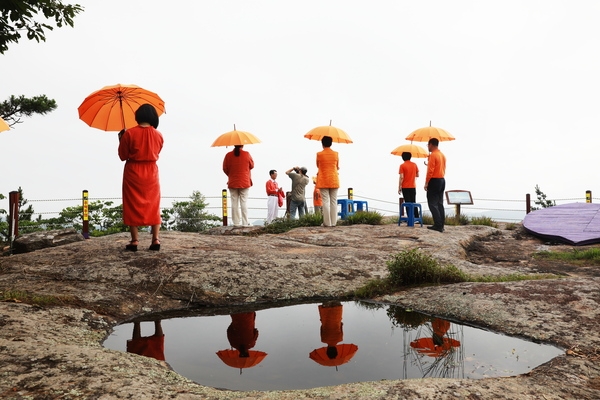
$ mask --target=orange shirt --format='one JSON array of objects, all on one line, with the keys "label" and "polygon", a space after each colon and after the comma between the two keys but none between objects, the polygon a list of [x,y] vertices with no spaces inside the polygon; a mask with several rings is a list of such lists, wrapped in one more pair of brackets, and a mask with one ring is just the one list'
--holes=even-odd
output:
[{"label": "orange shirt", "polygon": [[278,184],[275,180],[271,179],[266,182],[266,189],[267,195],[278,195],[279,189]]},{"label": "orange shirt", "polygon": [[426,184],[428,184],[431,178],[444,178],[445,174],[446,164],[446,159],[443,153],[439,149],[435,149],[429,156],[427,172],[426,179]]},{"label": "orange shirt", "polygon": [[254,168],[254,163],[250,154],[242,149],[240,149],[240,154],[236,157],[233,150],[226,154],[223,163],[223,171],[228,177],[228,188],[240,189],[241,188],[248,188],[252,186],[251,174],[250,170]]},{"label": "orange shirt", "polygon": [[340,188],[338,171],[339,167],[339,160],[338,153],[328,148],[324,148],[323,151],[317,153],[316,163],[318,170],[316,187],[320,189],[323,188]]},{"label": "orange shirt", "polygon": [[416,177],[418,173],[418,168],[416,164],[410,160],[406,160],[400,166],[399,170],[399,174],[403,174],[401,185],[401,187],[407,189],[412,188],[416,188]]}]

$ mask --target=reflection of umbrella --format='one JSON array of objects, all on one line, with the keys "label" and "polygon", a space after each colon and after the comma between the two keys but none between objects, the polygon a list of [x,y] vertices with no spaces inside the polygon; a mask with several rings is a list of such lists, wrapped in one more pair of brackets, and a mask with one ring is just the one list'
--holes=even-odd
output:
[{"label": "reflection of umbrella", "polygon": [[411,153],[412,158],[427,158],[428,154],[427,150],[419,146],[412,144],[407,144],[396,147],[390,154],[401,156],[403,152],[407,152]]},{"label": "reflection of umbrella", "polygon": [[119,131],[123,129],[130,128],[137,125],[135,118],[135,111],[143,104],[147,103],[153,105],[159,116],[165,112],[165,107],[164,102],[157,94],[134,85],[124,85],[118,84],[111,86],[106,86],[99,90],[89,95],[78,108],[80,119],[87,123],[89,126],[106,131]]},{"label": "reflection of umbrella", "polygon": [[431,357],[437,357],[442,356],[448,352],[452,347],[460,347],[460,342],[454,339],[443,337],[440,345],[436,344],[433,338],[426,337],[424,338],[420,338],[410,343],[410,346],[415,349],[420,353],[422,353]]},{"label": "reflection of umbrella", "polygon": [[428,142],[430,138],[435,138],[441,141],[446,141],[455,140],[455,138],[449,133],[443,129],[435,127],[430,126],[428,127],[420,128],[414,131],[406,137],[406,140],[414,141],[419,142]]},{"label": "reflection of umbrella", "polygon": [[333,346],[326,346],[313,350],[309,355],[310,358],[319,364],[325,366],[338,366],[347,363],[356,353],[359,347],[354,344],[340,344]]},{"label": "reflection of umbrella", "polygon": [[226,146],[230,146],[252,144],[261,143],[260,139],[259,139],[254,135],[248,132],[241,131],[237,131],[234,123],[234,130],[223,134],[218,137],[213,143],[210,147]]},{"label": "reflection of umbrella", "polygon": [[5,120],[0,117],[0,132],[5,131],[10,129],[9,125],[8,124]]},{"label": "reflection of umbrella", "polygon": [[221,360],[227,365],[234,368],[239,368],[241,373],[241,368],[249,368],[258,365],[267,355],[267,353],[261,351],[249,350],[247,357],[242,357],[239,351],[231,349],[221,350],[216,353]]},{"label": "reflection of umbrella", "polygon": [[320,141],[323,137],[328,136],[332,138],[333,142],[340,143],[352,143],[352,141],[347,133],[341,129],[331,126],[331,119],[329,126],[320,126],[313,129],[303,136],[308,139]]}]

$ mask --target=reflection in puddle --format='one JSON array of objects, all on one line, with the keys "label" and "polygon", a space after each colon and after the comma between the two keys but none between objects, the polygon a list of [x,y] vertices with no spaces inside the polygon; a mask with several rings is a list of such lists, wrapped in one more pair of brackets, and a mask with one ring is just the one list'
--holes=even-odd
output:
[{"label": "reflection in puddle", "polygon": [[[301,389],[355,382],[430,377],[465,378],[478,379],[488,377],[510,376],[525,373],[562,353],[559,348],[534,343],[462,325],[395,307],[362,302],[328,302],[321,304],[307,304],[226,315],[178,318],[124,324],[116,327],[112,335],[105,341],[104,346],[111,349],[131,352],[164,360],[177,372],[203,385],[236,390],[270,390]],[[142,330],[152,332],[151,336],[142,336]]]}]

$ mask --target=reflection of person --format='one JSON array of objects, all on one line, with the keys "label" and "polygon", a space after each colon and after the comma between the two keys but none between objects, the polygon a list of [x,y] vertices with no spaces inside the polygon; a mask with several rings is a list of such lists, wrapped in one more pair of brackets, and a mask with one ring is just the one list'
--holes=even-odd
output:
[{"label": "reflection of person", "polygon": [[[399,180],[398,193],[402,195],[405,202],[416,203],[416,179],[419,175],[419,171],[417,166],[414,162],[410,161],[412,156],[410,152],[402,152],[402,159],[405,161],[400,165],[399,172]],[[415,219],[419,217],[417,208],[415,208],[414,213]]]},{"label": "reflection of person", "polygon": [[254,162],[251,156],[247,151],[243,150],[243,145],[236,145],[232,151],[227,153],[223,161],[223,171],[228,177],[228,188],[230,193],[232,205],[232,217],[234,226],[242,225],[247,226],[249,225],[247,213],[247,202],[249,189],[252,185],[251,175],[251,171],[254,167]]},{"label": "reflection of person", "polygon": [[161,223],[160,202],[161,197],[158,167],[156,163],[163,146],[163,135],[157,130],[159,119],[156,109],[151,104],[143,104],[135,111],[135,119],[138,124],[137,126],[120,132],[118,153],[121,160],[126,161],[123,174],[122,190],[123,204],[123,222],[130,227],[131,240],[125,249],[129,251],[136,251],[139,243],[138,226],[151,226],[152,240],[149,250],[160,250],[159,232]]},{"label": "reflection of person", "polygon": [[314,213],[317,214],[322,214],[322,209],[323,203],[320,191],[321,190],[316,187],[317,177],[315,176],[312,177],[313,184],[315,184],[315,187],[313,193],[313,203]]},{"label": "reflection of person", "polygon": [[244,313],[232,314],[231,317],[232,321],[227,330],[227,334],[228,340],[231,346],[240,352],[240,357],[248,357],[249,355],[248,351],[255,346],[259,333],[255,326],[256,311]]},{"label": "reflection of person", "polygon": [[269,170],[270,178],[266,183],[266,190],[268,198],[267,207],[267,218],[266,222],[270,223],[277,218],[279,206],[280,197],[284,197],[283,189],[279,187],[276,181],[277,175],[277,170]]},{"label": "reflection of person", "polygon": [[337,222],[337,194],[339,186],[339,177],[338,173],[339,167],[339,160],[338,153],[330,149],[333,139],[328,136],[324,136],[321,141],[323,147],[322,151],[317,153],[316,163],[318,170],[316,187],[320,190],[323,203],[323,226],[335,226]]},{"label": "reflection of person", "polygon": [[443,202],[445,187],[445,179],[446,159],[444,155],[438,148],[439,140],[435,138],[428,140],[428,148],[430,152],[427,168],[426,180],[424,189],[427,193],[428,206],[433,218],[433,225],[426,228],[441,232],[444,232],[445,214]]},{"label": "reflection of person", "polygon": [[343,340],[343,330],[342,315],[343,307],[341,303],[336,301],[332,301],[318,306],[321,323],[321,327],[320,331],[321,337],[321,342],[327,344],[327,355],[330,359],[334,359],[337,355],[337,349],[336,344]]},{"label": "reflection of person", "polygon": [[141,329],[140,322],[134,322],[134,327],[132,339],[127,341],[127,352],[134,353],[140,355],[154,358],[158,360],[165,361],[164,350],[164,336],[160,320],[154,321],[155,331],[152,336],[144,337],[141,336]]},{"label": "reflection of person", "polygon": [[293,167],[285,172],[290,178],[292,181],[292,188],[290,196],[290,218],[294,219],[296,216],[296,210],[298,210],[299,217],[302,217],[305,213],[306,198],[305,197],[305,187],[310,181],[306,174],[308,170],[304,167]]}]

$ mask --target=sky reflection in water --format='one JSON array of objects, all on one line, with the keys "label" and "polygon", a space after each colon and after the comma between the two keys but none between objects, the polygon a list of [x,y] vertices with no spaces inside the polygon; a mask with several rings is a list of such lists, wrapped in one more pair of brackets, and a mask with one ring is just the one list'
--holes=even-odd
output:
[{"label": "sky reflection in water", "polygon": [[[308,304],[262,310],[255,313],[167,319],[160,322],[165,337],[133,340],[134,324],[129,323],[118,326],[104,344],[106,348],[140,353],[145,348],[155,349],[153,356],[157,359],[156,347],[164,340],[164,358],[175,371],[203,385],[238,390],[267,390],[300,389],[334,385],[353,382],[431,377],[467,378],[476,379],[487,377],[509,376],[524,373],[562,353],[560,349],[457,324],[394,307],[355,302],[342,302],[343,307],[320,308],[320,304]],[[149,337],[155,333],[155,323],[141,322],[141,337]],[[249,357],[243,360],[228,358],[238,354],[247,350]],[[326,352],[329,343],[331,357],[338,350],[337,358],[329,359]],[[240,361],[253,366],[240,369]],[[323,312],[324,324],[319,318]],[[343,323],[340,331],[340,316]]]}]

